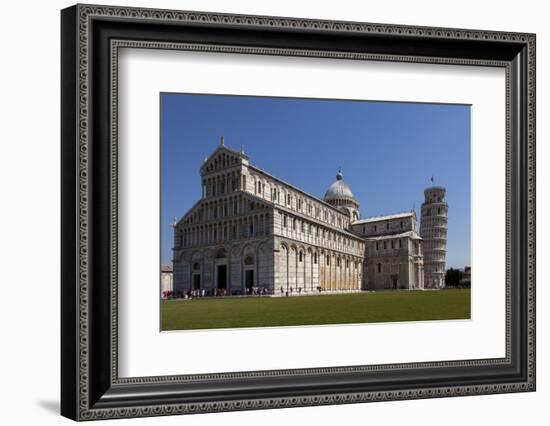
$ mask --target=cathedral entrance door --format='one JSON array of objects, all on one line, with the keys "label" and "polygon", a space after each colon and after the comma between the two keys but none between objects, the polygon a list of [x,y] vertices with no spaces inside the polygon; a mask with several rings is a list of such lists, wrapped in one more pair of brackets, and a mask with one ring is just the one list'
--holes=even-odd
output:
[{"label": "cathedral entrance door", "polygon": [[217,265],[217,288],[220,289],[227,289],[227,265]]},{"label": "cathedral entrance door", "polygon": [[245,271],[245,286],[247,290],[253,287],[254,285],[254,270],[250,269]]},{"label": "cathedral entrance door", "polygon": [[392,275],[392,285],[393,289],[397,289],[398,283],[398,276],[394,275]]},{"label": "cathedral entrance door", "polygon": [[200,289],[201,283],[200,274],[193,274],[193,289],[196,290]]}]

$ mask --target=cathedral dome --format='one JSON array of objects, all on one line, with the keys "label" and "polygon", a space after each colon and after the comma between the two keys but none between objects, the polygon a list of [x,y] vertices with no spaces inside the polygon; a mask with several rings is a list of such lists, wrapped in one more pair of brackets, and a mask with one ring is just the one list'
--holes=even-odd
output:
[{"label": "cathedral dome", "polygon": [[336,176],[336,181],[333,183],[331,185],[326,192],[324,198],[325,201],[340,200],[351,200],[357,202],[349,186],[344,182],[342,173],[339,171]]}]

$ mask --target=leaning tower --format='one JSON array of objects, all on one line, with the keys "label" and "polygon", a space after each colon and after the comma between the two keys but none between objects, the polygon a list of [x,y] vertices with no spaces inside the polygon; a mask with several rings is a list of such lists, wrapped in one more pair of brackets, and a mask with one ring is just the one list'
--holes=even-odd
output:
[{"label": "leaning tower", "polygon": [[424,190],[425,199],[421,211],[421,222],[420,233],[423,240],[424,270],[424,288],[441,288],[445,286],[445,264],[448,220],[448,205],[445,200],[445,188],[437,186],[432,186]]}]

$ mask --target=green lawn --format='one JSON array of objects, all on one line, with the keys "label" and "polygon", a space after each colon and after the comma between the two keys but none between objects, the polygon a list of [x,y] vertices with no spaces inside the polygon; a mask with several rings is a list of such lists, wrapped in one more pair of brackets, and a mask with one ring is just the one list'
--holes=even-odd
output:
[{"label": "green lawn", "polygon": [[470,319],[470,289],[460,289],[458,290],[424,291],[392,291],[331,295],[292,297],[210,298],[187,300],[161,300],[162,330],[176,330],[303,325],[359,323],[459,319]]}]

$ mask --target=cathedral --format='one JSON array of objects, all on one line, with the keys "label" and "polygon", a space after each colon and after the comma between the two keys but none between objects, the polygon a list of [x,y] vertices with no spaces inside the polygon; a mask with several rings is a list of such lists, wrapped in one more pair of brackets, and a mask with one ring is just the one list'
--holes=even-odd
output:
[{"label": "cathedral", "polygon": [[226,147],[222,136],[220,144],[211,156],[206,158],[200,169],[203,196],[174,225],[173,270],[173,288],[176,293],[198,291],[206,295],[226,295],[267,294],[276,296],[307,295],[382,290],[440,288],[444,286],[445,258],[447,230],[447,206],[444,187],[426,188],[420,235],[415,211],[361,219],[358,201],[339,171],[322,200],[251,164],[243,149],[237,151]]}]

